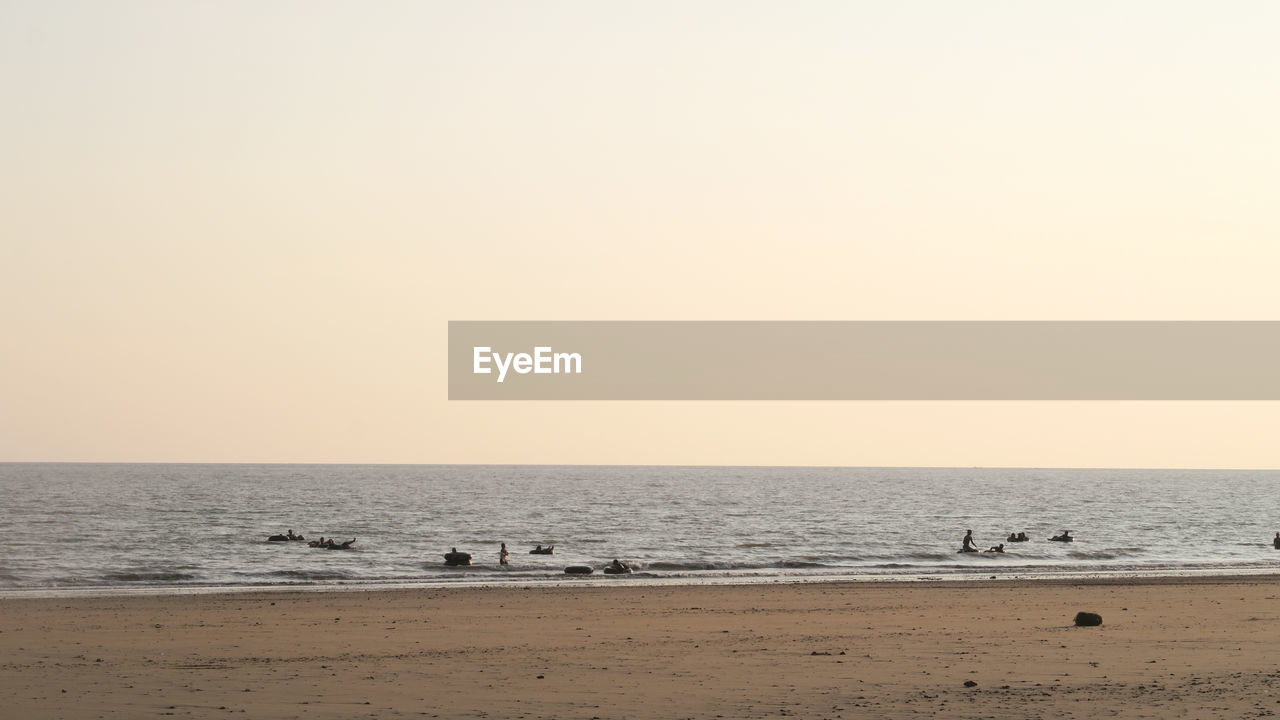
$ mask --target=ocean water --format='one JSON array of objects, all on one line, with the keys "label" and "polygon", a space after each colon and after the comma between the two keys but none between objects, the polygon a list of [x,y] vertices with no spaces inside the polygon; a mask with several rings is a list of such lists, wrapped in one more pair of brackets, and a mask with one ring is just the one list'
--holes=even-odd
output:
[{"label": "ocean water", "polygon": [[[638,573],[616,582],[711,582],[731,580],[948,577],[1118,573],[1160,574],[1280,572],[1280,553],[1270,543],[1280,524],[1280,471],[1155,470],[501,466],[68,464],[0,464],[0,534],[7,548],[0,560],[0,592],[132,588],[173,591],[196,588],[531,582],[575,582],[562,571],[569,564],[600,568],[616,556],[637,566]],[[303,543],[267,543],[267,536],[290,529],[306,536],[358,540],[351,551],[312,550]],[[1034,541],[1007,545],[1005,554],[957,554],[966,528],[984,548],[1024,530]],[[474,554],[472,568],[446,568],[441,555],[453,548]],[[1064,528],[1078,538],[1071,544],[1046,542]],[[497,565],[500,541],[512,551],[509,567]],[[527,554],[538,543],[555,545],[554,556]]]}]

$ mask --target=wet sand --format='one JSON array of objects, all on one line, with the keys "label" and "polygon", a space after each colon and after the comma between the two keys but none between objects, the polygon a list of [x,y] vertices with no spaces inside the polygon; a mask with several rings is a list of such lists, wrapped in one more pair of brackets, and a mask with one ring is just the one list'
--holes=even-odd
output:
[{"label": "wet sand", "polygon": [[[971,717],[1010,718],[1246,718],[1280,714],[1280,577],[1204,579],[653,587],[620,578],[617,587],[490,588],[0,600],[0,701],[6,718],[256,717],[261,718],[852,718]],[[1072,628],[1072,618],[1080,609],[1102,614],[1102,627]]]}]

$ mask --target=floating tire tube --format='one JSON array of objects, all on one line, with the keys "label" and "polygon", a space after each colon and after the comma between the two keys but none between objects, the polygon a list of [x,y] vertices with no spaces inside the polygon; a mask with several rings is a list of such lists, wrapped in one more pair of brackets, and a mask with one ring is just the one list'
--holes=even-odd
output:
[{"label": "floating tire tube", "polygon": [[621,574],[630,574],[634,571],[630,568],[619,569],[611,566],[604,568],[603,572],[606,574],[618,575]]},{"label": "floating tire tube", "polygon": [[471,556],[469,553],[457,552],[444,553],[445,564],[448,566],[469,566],[471,563]]},{"label": "floating tire tube", "polygon": [[566,574],[577,575],[575,574],[587,575],[592,574],[593,570],[590,566],[567,566],[564,571]]}]

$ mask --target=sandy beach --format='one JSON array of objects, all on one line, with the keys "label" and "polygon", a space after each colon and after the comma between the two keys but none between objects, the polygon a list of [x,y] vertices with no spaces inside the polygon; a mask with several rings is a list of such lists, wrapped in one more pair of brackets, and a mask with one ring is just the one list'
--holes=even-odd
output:
[{"label": "sandy beach", "polygon": [[[0,704],[14,718],[209,717],[309,718],[402,717],[479,718],[753,718],[761,717],[1212,718],[1265,717],[1280,712],[1280,577],[1206,579],[653,587],[621,581],[617,587],[434,589],[361,592],[283,592],[207,595],[0,600]],[[1102,627],[1075,628],[1071,620],[1080,609],[1102,614]]]}]

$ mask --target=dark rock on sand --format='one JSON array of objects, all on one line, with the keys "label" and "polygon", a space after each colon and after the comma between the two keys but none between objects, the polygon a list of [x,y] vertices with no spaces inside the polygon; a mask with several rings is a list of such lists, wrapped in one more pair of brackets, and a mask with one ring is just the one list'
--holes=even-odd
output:
[{"label": "dark rock on sand", "polygon": [[1099,626],[1103,623],[1100,615],[1088,612],[1078,612],[1074,620],[1074,624],[1079,627],[1092,626]]}]

